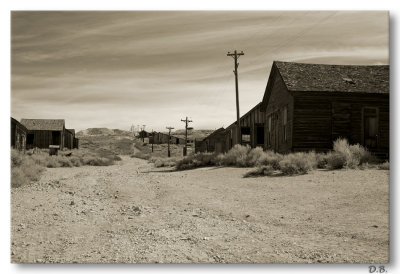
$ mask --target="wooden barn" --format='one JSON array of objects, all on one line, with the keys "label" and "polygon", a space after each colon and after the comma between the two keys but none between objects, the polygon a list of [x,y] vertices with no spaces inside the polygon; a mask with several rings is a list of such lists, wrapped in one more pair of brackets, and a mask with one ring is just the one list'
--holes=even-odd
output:
[{"label": "wooden barn", "polygon": [[65,123],[64,119],[22,119],[20,123],[27,128],[28,132],[27,131],[26,145],[27,149],[34,148],[34,147],[41,148],[49,148],[49,145],[56,145],[60,146],[60,149],[63,149],[65,145],[65,138],[66,134]]},{"label": "wooden barn", "polygon": [[340,137],[347,138],[351,144],[359,143],[375,153],[388,155],[389,151],[389,65],[379,66],[331,65],[319,64],[309,64],[275,61],[272,66],[264,96],[261,105],[261,109],[265,114],[265,149],[270,149],[282,153],[311,150],[326,151],[332,148],[333,141]]},{"label": "wooden barn", "polygon": [[155,142],[153,143],[156,144],[166,144],[168,143],[168,139],[170,139],[170,144],[185,144],[185,140],[182,138],[181,138],[163,133],[159,132],[153,132],[152,136],[151,134],[150,136],[149,143]]},{"label": "wooden barn", "polygon": [[226,136],[226,132],[224,128],[219,128],[206,137],[202,140],[196,140],[195,143],[195,153],[200,152],[215,152],[219,153],[226,152],[228,149],[225,144]]},{"label": "wooden barn", "polygon": [[240,118],[241,130],[241,140],[237,140],[237,135],[236,133],[237,127],[235,122],[226,128],[225,137],[225,143],[224,147],[228,150],[236,144],[248,145],[254,148],[258,146],[264,147],[265,143],[265,113],[261,111],[261,107],[262,101],[254,107]]},{"label": "wooden barn", "polygon": [[26,148],[27,128],[15,119],[11,117],[11,147],[15,149],[24,151]]},{"label": "wooden barn", "polygon": [[74,134],[71,129],[65,129],[65,135],[64,144],[64,148],[73,149],[73,144]]}]

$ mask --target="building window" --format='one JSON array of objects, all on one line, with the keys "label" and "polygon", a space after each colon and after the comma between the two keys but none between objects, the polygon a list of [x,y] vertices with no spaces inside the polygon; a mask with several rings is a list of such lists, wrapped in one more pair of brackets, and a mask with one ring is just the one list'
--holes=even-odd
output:
[{"label": "building window", "polygon": [[282,120],[283,128],[283,141],[286,142],[287,142],[288,137],[287,130],[287,119],[288,121],[287,117],[288,111],[287,106],[284,106],[282,115],[283,121]]},{"label": "building window", "polygon": [[242,145],[246,145],[249,144],[250,146],[251,140],[251,132],[249,127],[242,127],[241,130],[241,135]]},{"label": "building window", "polygon": [[271,116],[270,114],[267,118],[267,145],[270,146],[271,144],[271,137],[272,125],[272,121]]}]

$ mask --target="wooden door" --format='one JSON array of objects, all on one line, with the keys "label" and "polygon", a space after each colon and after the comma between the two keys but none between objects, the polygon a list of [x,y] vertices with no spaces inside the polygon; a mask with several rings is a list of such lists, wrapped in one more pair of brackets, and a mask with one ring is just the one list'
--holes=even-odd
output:
[{"label": "wooden door", "polygon": [[374,149],[378,148],[378,108],[370,107],[365,107],[363,110],[363,126],[364,144],[367,148]]}]

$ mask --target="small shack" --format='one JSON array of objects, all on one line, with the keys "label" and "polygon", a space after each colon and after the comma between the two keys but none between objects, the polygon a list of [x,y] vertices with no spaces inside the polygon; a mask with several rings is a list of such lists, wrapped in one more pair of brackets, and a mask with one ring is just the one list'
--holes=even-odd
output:
[{"label": "small shack", "polygon": [[26,148],[28,149],[37,147],[38,148],[49,148],[50,145],[57,145],[61,149],[63,149],[65,145],[65,135],[66,137],[65,120],[63,119],[21,119],[21,124],[25,126],[27,129]]},{"label": "small shack", "polygon": [[26,148],[27,128],[15,119],[11,117],[11,147],[18,150],[24,151]]},{"label": "small shack", "polygon": [[222,153],[227,151],[228,149],[225,142],[226,137],[226,133],[225,129],[222,127],[213,132],[202,140],[196,140],[195,145],[195,152],[211,152]]}]

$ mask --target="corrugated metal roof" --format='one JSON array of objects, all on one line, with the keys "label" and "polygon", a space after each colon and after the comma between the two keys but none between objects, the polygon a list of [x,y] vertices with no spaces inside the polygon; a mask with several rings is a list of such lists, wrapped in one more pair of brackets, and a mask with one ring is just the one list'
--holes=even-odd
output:
[{"label": "corrugated metal roof", "polygon": [[373,65],[369,66],[353,65],[338,65],[316,64],[311,64],[288,62],[275,61],[274,63],[278,69],[289,91],[311,91],[334,92],[346,92],[369,93],[389,93],[389,65]]},{"label": "corrugated metal roof", "polygon": [[22,124],[29,130],[46,130],[59,131],[63,130],[63,129],[65,125],[65,120],[63,119],[21,119],[21,124]]}]

